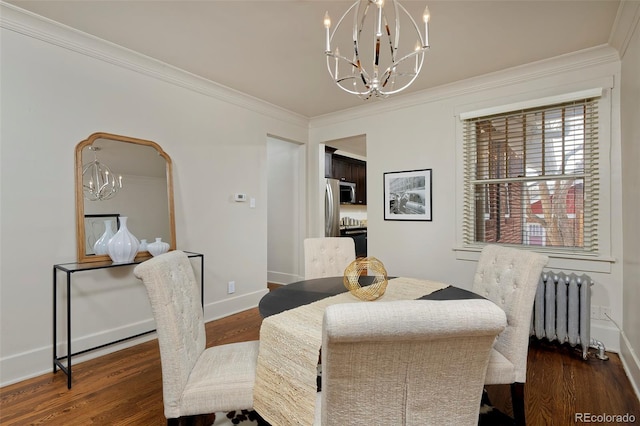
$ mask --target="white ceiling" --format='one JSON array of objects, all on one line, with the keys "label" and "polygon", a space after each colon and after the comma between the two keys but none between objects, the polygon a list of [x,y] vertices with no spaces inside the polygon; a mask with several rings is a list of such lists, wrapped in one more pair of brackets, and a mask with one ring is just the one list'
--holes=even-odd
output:
[{"label": "white ceiling", "polygon": [[[327,10],[335,20],[353,3],[338,0],[312,1],[301,0],[163,1],[90,1],[86,0],[56,1],[8,0],[14,5],[154,58],[179,68],[308,117],[314,117],[371,102],[385,102],[379,99],[364,101],[339,89],[330,79],[325,64],[323,16]],[[619,0],[569,0],[433,1],[405,0],[401,2],[418,21],[426,3],[431,11],[430,46],[422,73],[405,94],[496,71],[608,43],[615,24]]]}]

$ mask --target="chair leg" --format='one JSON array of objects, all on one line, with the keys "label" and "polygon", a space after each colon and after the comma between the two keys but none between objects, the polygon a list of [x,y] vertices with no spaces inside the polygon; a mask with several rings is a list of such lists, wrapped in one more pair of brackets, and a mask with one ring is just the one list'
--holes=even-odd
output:
[{"label": "chair leg", "polygon": [[185,416],[183,417],[167,419],[167,426],[193,426],[196,424],[195,421],[195,417],[193,416]]},{"label": "chair leg", "polygon": [[516,426],[526,426],[525,414],[524,393],[524,383],[515,382],[511,384],[511,390],[512,404],[515,423]]}]

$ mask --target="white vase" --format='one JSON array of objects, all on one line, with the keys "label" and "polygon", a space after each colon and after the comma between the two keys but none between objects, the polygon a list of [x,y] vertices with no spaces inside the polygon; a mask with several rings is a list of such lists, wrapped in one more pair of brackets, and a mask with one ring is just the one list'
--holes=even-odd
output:
[{"label": "white vase", "polygon": [[120,217],[120,228],[110,240],[107,246],[109,255],[114,263],[127,263],[133,261],[137,253],[140,244],[138,240],[127,228],[127,217]]},{"label": "white vase", "polygon": [[112,220],[104,220],[105,231],[99,239],[95,243],[93,247],[94,253],[96,255],[104,255],[108,254],[107,246],[109,241],[114,235],[112,227]]},{"label": "white vase", "polygon": [[139,252],[147,251],[147,248],[148,244],[146,239],[141,239],[140,241],[140,245],[138,251]]},{"label": "white vase", "polygon": [[161,238],[156,238],[154,242],[148,244],[147,247],[148,252],[154,256],[157,256],[161,254],[166,253],[169,249],[169,244],[165,242],[164,241],[163,243]]}]

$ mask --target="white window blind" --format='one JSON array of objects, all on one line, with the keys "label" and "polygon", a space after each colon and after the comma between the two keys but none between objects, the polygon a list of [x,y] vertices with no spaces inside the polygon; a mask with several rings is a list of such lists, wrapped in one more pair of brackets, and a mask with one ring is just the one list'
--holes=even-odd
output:
[{"label": "white window blind", "polygon": [[599,192],[598,169],[598,97],[584,99],[527,109],[464,119],[464,213],[463,234],[465,244],[502,243],[582,253],[596,253],[598,249],[598,196]]}]

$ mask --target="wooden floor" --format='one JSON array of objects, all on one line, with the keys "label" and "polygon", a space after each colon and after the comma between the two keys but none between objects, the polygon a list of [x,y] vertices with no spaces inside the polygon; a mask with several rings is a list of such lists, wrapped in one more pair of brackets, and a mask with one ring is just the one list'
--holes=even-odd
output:
[{"label": "wooden floor", "polygon": [[[60,372],[47,374],[0,389],[0,425],[160,425],[167,424],[163,414],[161,372],[157,341],[153,340],[130,348],[92,360],[74,365],[73,387],[69,391],[66,386],[66,376]],[[529,354],[526,390],[526,412],[529,425],[563,425],[583,424],[575,421],[576,413],[619,415],[632,414],[640,424],[640,403],[634,393],[616,354],[609,353],[610,361],[601,361],[593,356],[584,362],[574,349],[532,341]],[[258,339],[261,318],[256,308],[206,324],[209,345],[214,345]],[[494,406],[510,414],[508,386],[494,386],[489,388],[489,394]]]}]

